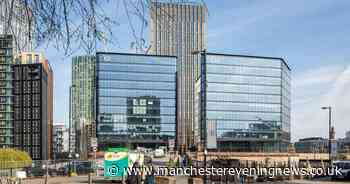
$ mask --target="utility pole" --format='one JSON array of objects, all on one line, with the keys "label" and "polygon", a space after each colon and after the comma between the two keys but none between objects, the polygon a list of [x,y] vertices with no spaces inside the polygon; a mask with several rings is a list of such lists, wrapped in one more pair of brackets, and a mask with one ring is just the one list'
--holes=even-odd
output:
[{"label": "utility pole", "polygon": [[328,147],[329,161],[330,167],[332,163],[332,140],[331,142],[332,136],[332,121],[331,123],[332,119],[332,107],[330,106],[326,107],[323,107],[320,109],[324,110],[328,110],[328,120],[329,118],[328,124],[329,122],[328,128],[329,134]]},{"label": "utility pole", "polygon": [[47,159],[45,163],[46,171],[45,180],[45,184],[48,184],[48,173],[49,175],[48,170],[49,164],[48,166],[49,161]]}]

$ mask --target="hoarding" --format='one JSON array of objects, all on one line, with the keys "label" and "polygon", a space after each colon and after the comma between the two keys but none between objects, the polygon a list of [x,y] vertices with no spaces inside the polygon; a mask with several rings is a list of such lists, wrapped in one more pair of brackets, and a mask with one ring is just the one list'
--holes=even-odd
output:
[{"label": "hoarding", "polygon": [[217,131],[216,125],[216,121],[214,120],[207,120],[207,149],[217,149],[217,134],[216,129]]},{"label": "hoarding", "polygon": [[104,160],[104,176],[107,177],[114,177],[118,178],[118,177],[122,178],[126,173],[125,172],[129,164],[129,160],[128,149],[126,148],[111,148],[105,153]]}]

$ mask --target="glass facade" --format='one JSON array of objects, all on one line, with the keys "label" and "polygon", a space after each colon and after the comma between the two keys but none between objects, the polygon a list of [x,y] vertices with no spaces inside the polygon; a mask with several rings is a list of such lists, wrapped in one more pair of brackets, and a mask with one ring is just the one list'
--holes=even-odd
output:
[{"label": "glass facade", "polygon": [[[90,139],[92,136],[95,137],[95,107],[96,75],[96,61],[95,56],[77,56],[72,58],[72,74],[71,97],[71,123],[70,121],[71,130],[70,134],[71,138],[71,150],[74,150],[80,153],[81,158],[87,158],[88,151],[90,147]],[[89,131],[90,127],[91,127],[92,132]]]},{"label": "glass facade", "polygon": [[151,147],[162,144],[167,144],[168,139],[175,139],[176,105],[176,57],[145,55],[128,54],[106,53],[97,53],[97,134],[99,143],[101,147],[113,145],[129,145],[134,146],[141,145]]},{"label": "glass facade", "polygon": [[13,147],[13,114],[12,87],[12,74],[13,72],[11,67],[13,59],[13,37],[10,35],[0,35],[0,148],[7,147]]},{"label": "glass facade", "polygon": [[[197,101],[196,105],[200,110],[195,111],[201,116],[198,120],[198,130],[205,130],[208,122],[215,122],[216,126],[216,136],[218,149],[240,151],[262,151],[266,152],[285,151],[290,141],[290,70],[284,60],[279,58],[275,58],[229,55],[202,53],[202,57],[200,63],[200,70],[197,82],[197,91],[196,96]],[[206,131],[196,132],[196,135],[200,135],[202,142],[206,140]]]}]

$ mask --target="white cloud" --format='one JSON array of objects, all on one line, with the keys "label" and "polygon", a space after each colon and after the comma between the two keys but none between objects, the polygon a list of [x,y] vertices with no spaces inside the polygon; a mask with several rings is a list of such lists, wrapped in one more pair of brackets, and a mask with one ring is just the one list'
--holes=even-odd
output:
[{"label": "white cloud", "polygon": [[295,76],[293,80],[292,99],[292,134],[293,142],[300,138],[314,136],[319,136],[328,137],[328,116],[327,112],[321,110],[321,106],[326,106],[330,105],[334,109],[333,114],[333,124],[334,122],[337,137],[343,137],[346,130],[350,130],[350,125],[347,121],[347,116],[350,116],[350,104],[347,99],[350,99],[350,65],[346,67],[339,65],[334,65],[330,66],[324,66],[307,71],[302,74]]}]

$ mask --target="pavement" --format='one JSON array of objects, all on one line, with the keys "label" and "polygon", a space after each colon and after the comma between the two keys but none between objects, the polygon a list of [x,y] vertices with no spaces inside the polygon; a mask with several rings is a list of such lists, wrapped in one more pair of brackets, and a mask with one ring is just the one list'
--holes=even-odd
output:
[{"label": "pavement", "polygon": [[350,182],[350,181],[338,181],[322,180],[292,180],[290,181],[286,181],[283,183],[290,184],[349,184]]},{"label": "pavement", "polygon": [[[350,181],[332,181],[325,179],[327,180],[292,180],[288,181],[270,182],[266,182],[256,183],[259,184],[349,184],[350,182]],[[50,177],[48,181],[49,184],[81,184],[88,183],[88,176],[76,176],[74,177]],[[22,181],[21,184],[45,184],[45,178],[39,178],[35,179],[27,179]],[[94,176],[93,179],[93,183],[96,184],[108,184],[113,182],[107,180],[106,179],[105,181],[103,177],[98,177]],[[176,184],[187,184],[188,182],[188,177],[184,176],[176,176]]]},{"label": "pavement", "polygon": [[[88,183],[88,176],[76,176],[74,177],[50,177],[48,181],[49,184],[81,184]],[[27,179],[22,181],[21,184],[45,184],[45,178],[39,178],[35,179]],[[93,179],[93,183],[96,184],[108,184],[113,182],[107,180],[106,179],[105,181],[103,177],[94,177]],[[176,179],[176,184],[187,184],[188,177],[184,176],[177,176]]]}]

